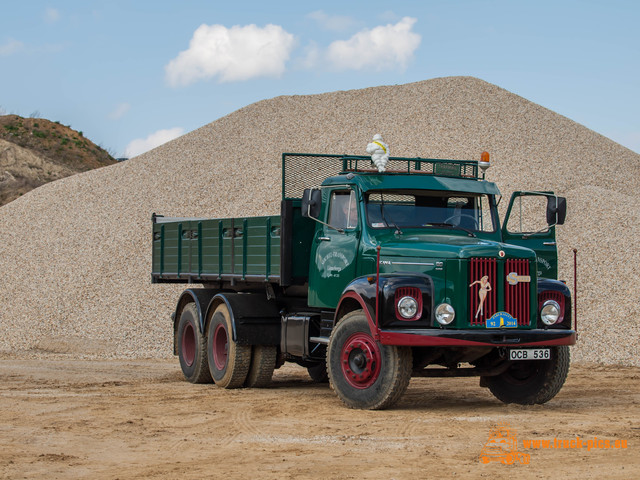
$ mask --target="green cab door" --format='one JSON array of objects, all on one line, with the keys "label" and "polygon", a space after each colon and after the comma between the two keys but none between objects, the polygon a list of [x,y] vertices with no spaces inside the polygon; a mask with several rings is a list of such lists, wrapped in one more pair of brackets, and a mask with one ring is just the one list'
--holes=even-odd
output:
[{"label": "green cab door", "polygon": [[309,306],[335,308],[346,285],[356,277],[359,245],[361,229],[359,220],[357,196],[355,191],[343,187],[331,189],[323,189],[322,196],[323,210],[320,218],[324,223],[318,223],[311,248],[309,276],[309,295],[308,300]]},{"label": "green cab door", "polygon": [[532,249],[536,252],[537,260],[537,271],[538,277],[557,279],[558,273],[558,263],[555,230],[555,225],[563,223],[566,212],[566,200],[562,197],[558,197],[552,192],[523,192],[517,191],[512,195],[502,228],[502,236],[505,243],[517,245]]}]

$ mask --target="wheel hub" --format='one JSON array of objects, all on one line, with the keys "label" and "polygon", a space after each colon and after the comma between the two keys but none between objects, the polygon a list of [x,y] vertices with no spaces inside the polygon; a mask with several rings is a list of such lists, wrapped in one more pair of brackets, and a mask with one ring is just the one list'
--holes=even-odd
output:
[{"label": "wheel hub", "polygon": [[353,361],[354,365],[359,368],[363,370],[366,365],[367,360],[366,356],[361,353],[359,353],[354,356]]},{"label": "wheel hub", "polygon": [[215,365],[218,370],[223,370],[227,364],[228,350],[227,333],[226,328],[221,324],[216,327],[214,333],[213,346],[213,350],[212,354]]},{"label": "wheel hub", "polygon": [[341,364],[344,377],[351,386],[360,389],[364,389],[369,387],[374,384],[379,375],[381,366],[381,354],[378,346],[374,339],[368,334],[360,332],[351,336],[343,346],[341,354]]},{"label": "wheel hub", "polygon": [[193,365],[195,358],[196,343],[196,339],[195,332],[193,327],[190,323],[186,323],[183,329],[182,336],[182,346],[181,344],[182,355],[185,363],[189,368]]}]

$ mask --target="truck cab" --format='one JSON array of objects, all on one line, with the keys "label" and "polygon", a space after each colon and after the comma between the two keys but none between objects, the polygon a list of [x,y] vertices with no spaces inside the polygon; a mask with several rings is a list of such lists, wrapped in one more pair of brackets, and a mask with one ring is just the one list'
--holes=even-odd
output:
[{"label": "truck cab", "polygon": [[[408,288],[417,287],[411,283],[428,284],[421,293],[422,310],[407,318],[397,309],[397,315],[388,316],[389,309],[383,307],[376,320],[378,326],[388,325],[400,328],[467,329],[487,333],[487,320],[500,311],[516,321],[516,329],[534,329],[548,327],[538,317],[538,304],[530,301],[552,285],[566,293],[562,283],[557,281],[557,252],[555,242],[555,226],[564,222],[566,203],[552,192],[516,192],[511,199],[504,226],[500,225],[497,204],[501,198],[497,185],[489,181],[456,175],[454,169],[448,168],[449,176],[428,175],[417,172],[384,172],[355,171],[327,178],[318,189],[307,190],[301,204],[302,215],[317,220],[311,248],[308,287],[308,303],[310,307],[338,309],[346,292],[357,291],[373,273],[384,286],[393,278],[394,287],[381,292],[383,303],[405,282]],[[375,309],[370,305],[370,313],[375,315]]]},{"label": "truck cab", "polygon": [[[336,310],[332,332],[350,312],[359,311],[371,332],[370,349],[352,348],[364,354],[360,361],[367,365],[382,361],[382,354],[375,354],[374,341],[382,345],[411,347],[413,375],[444,375],[442,370],[419,367],[431,365],[445,366],[447,375],[479,374],[483,384],[507,401],[539,402],[541,398],[528,393],[526,398],[512,394],[518,391],[517,383],[502,358],[515,362],[522,356],[522,363],[512,366],[520,378],[528,376],[542,364],[528,363],[524,360],[559,358],[568,365],[566,345],[575,343],[575,332],[571,327],[570,291],[558,278],[555,226],[563,223],[566,215],[566,201],[552,192],[514,192],[502,226],[497,207],[501,199],[500,190],[465,162],[412,159],[394,159],[399,168],[382,173],[355,166],[349,171],[326,179],[319,188],[306,190],[301,203],[302,214],[317,221],[310,255],[308,306]],[[346,355],[331,354],[331,339],[326,339],[330,347],[327,356],[341,359],[332,365],[345,378],[358,369],[354,363],[345,370]],[[365,388],[373,378],[365,374],[344,387]],[[469,371],[459,367],[464,363],[474,365]]]}]

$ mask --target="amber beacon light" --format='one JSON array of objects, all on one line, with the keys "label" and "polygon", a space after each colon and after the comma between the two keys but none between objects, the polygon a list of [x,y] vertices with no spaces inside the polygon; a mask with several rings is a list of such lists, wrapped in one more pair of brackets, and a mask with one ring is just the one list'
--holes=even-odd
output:
[{"label": "amber beacon light", "polygon": [[479,167],[482,169],[483,175],[489,167],[490,165],[490,156],[488,152],[484,151],[483,151],[481,155],[481,160],[480,158]]}]

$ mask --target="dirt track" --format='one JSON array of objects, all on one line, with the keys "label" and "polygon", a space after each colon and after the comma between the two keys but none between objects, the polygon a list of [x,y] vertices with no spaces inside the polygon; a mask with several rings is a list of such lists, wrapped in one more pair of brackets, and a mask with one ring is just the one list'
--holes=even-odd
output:
[{"label": "dirt track", "polygon": [[[360,411],[345,409],[327,385],[312,384],[303,368],[288,365],[276,371],[271,389],[223,390],[211,385],[192,385],[183,381],[177,361],[156,360],[138,361],[24,360],[0,359],[0,471],[2,478],[291,478],[415,479],[457,476],[461,478],[640,478],[640,368],[625,368],[573,366],[568,380],[560,394],[546,406],[525,407],[503,405],[478,385],[478,379],[413,379],[408,391],[395,409],[384,411]],[[530,465],[481,464],[478,457],[493,427],[501,422],[517,433],[519,449],[530,454]],[[627,440],[627,449],[541,449],[524,449],[522,440],[571,440],[576,439]]]}]

